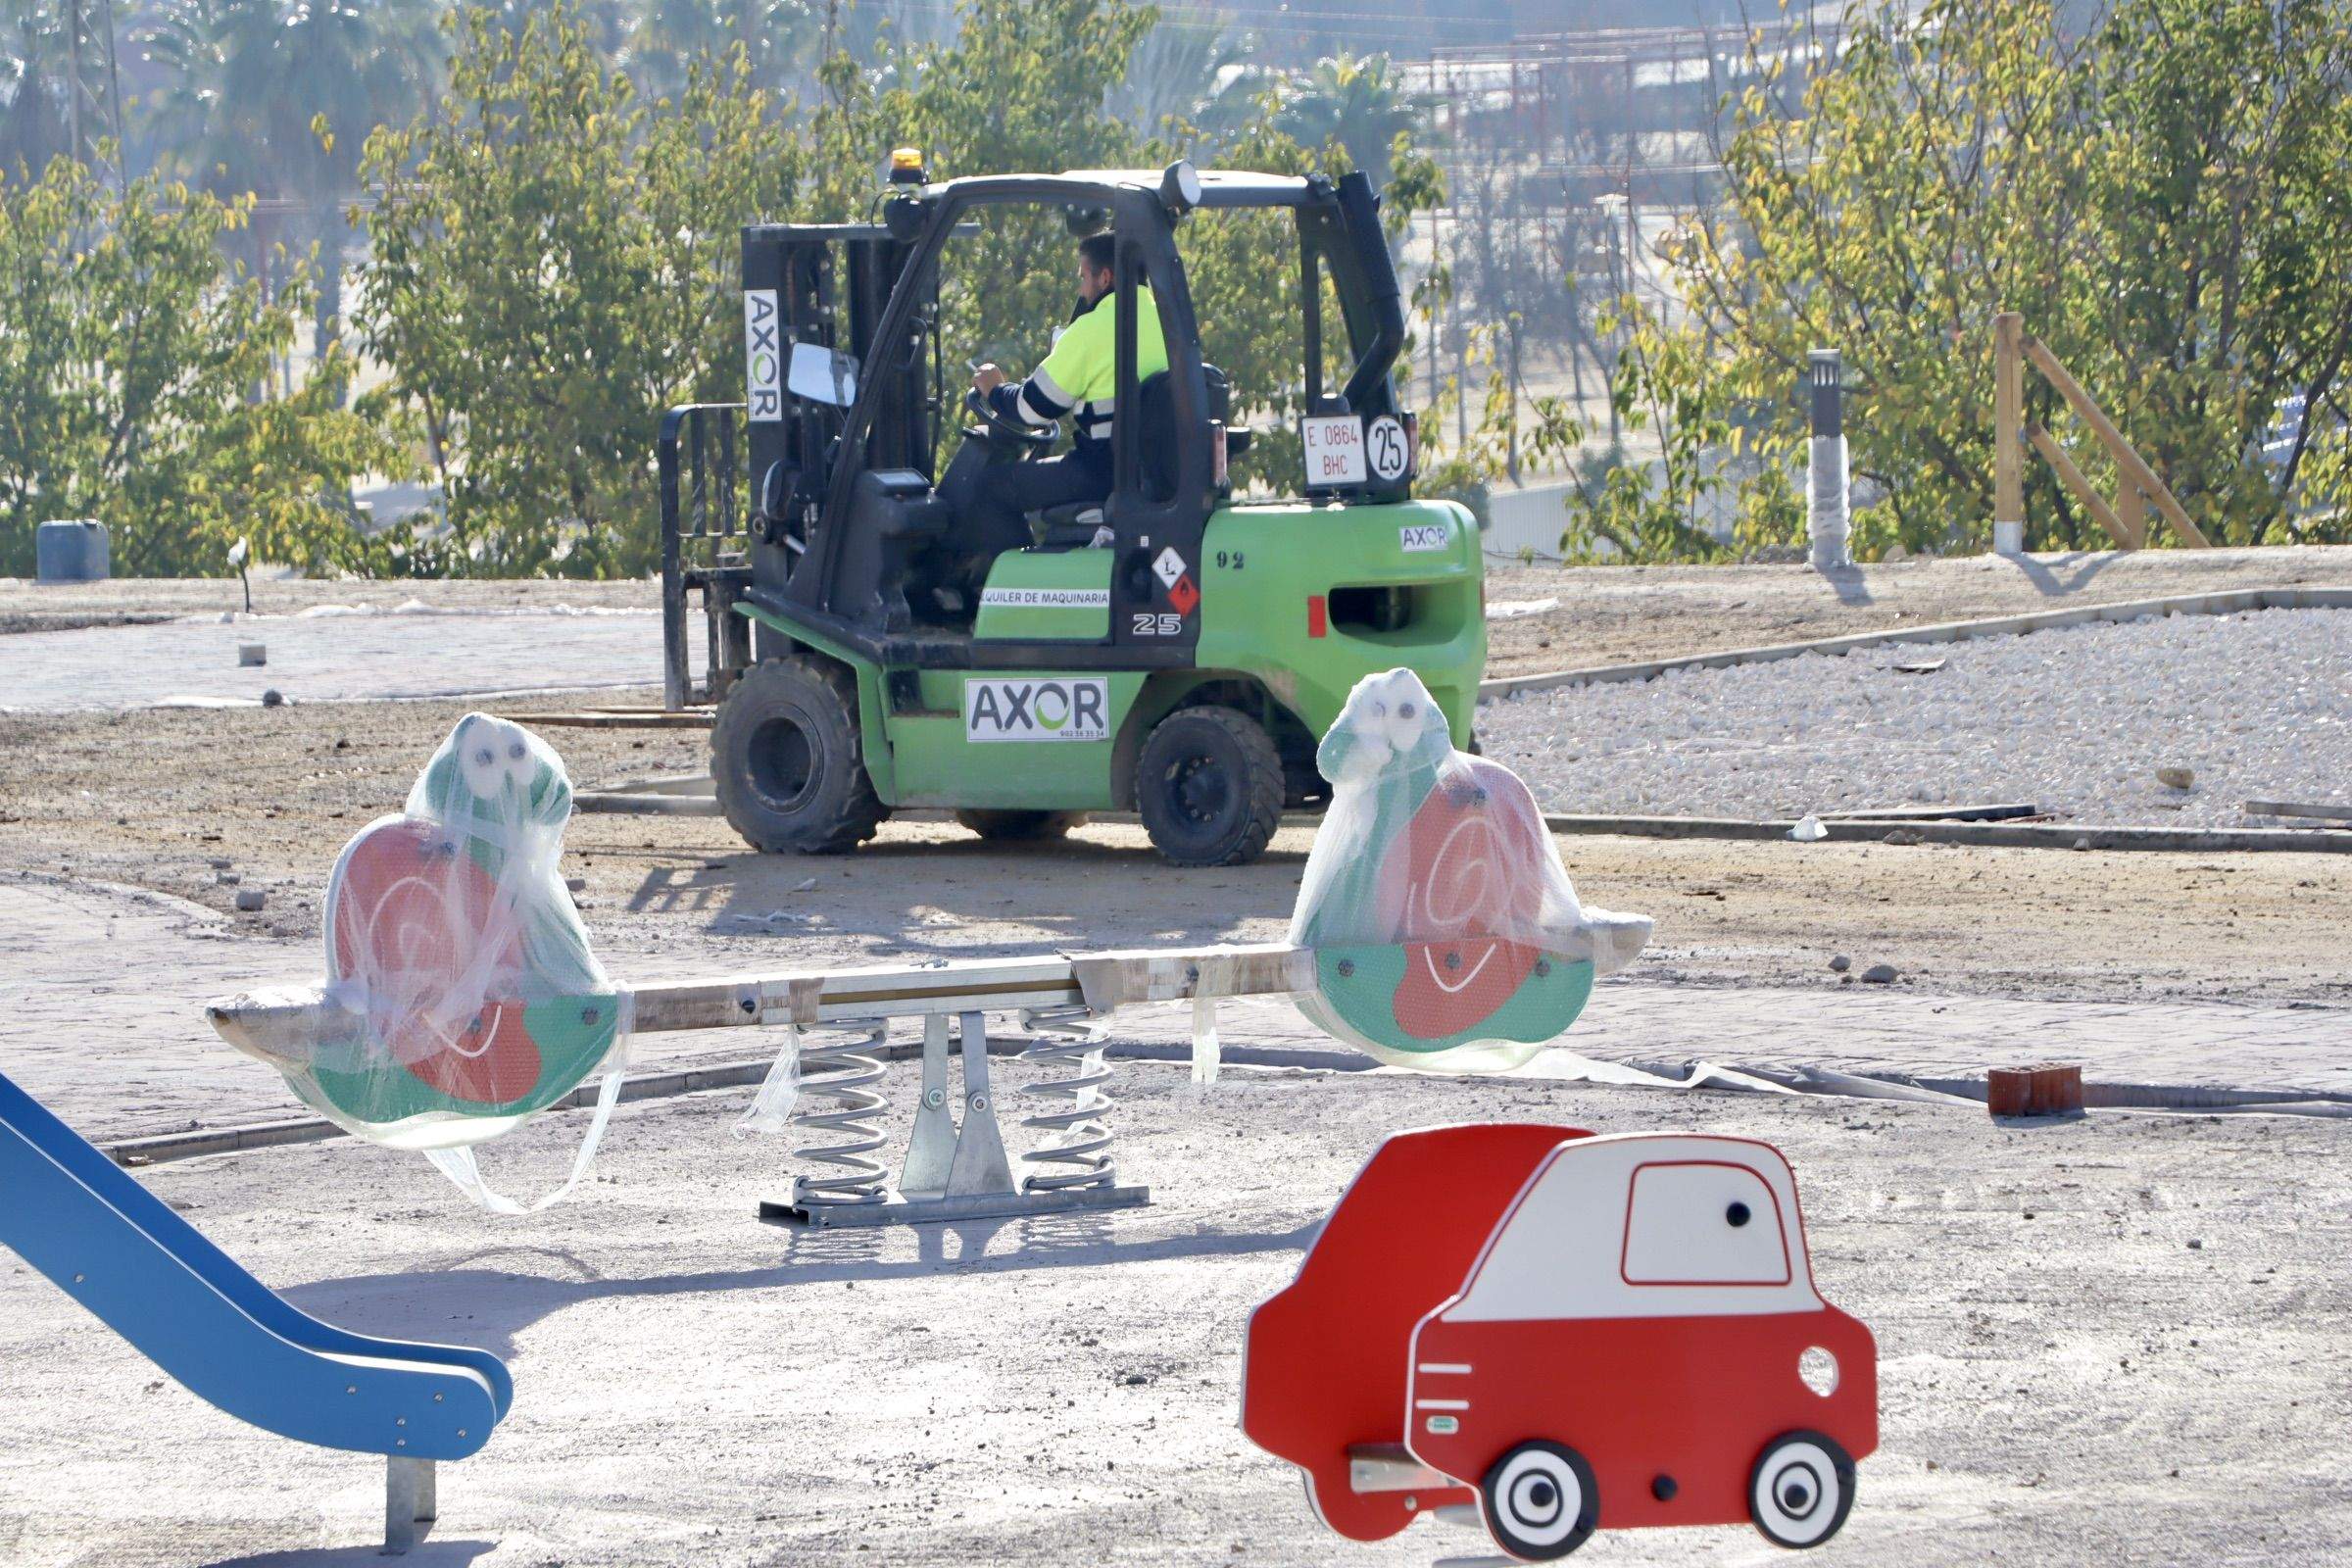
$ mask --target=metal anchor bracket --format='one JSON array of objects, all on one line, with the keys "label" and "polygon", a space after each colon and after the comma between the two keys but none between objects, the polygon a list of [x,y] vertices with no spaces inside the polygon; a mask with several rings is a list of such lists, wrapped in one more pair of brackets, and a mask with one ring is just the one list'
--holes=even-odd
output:
[{"label": "metal anchor bracket", "polygon": [[437,1517],[436,1461],[397,1455],[387,1457],[387,1471],[384,1555],[404,1554],[413,1549]]},{"label": "metal anchor bracket", "polygon": [[956,1149],[956,1128],[948,1101],[949,1019],[946,1014],[925,1015],[919,1102],[900,1182],[900,1191],[909,1199],[942,1195],[947,1191]]},{"label": "metal anchor bracket", "polygon": [[[808,1180],[797,1181],[791,1200],[762,1202],[760,1217],[824,1228],[940,1222],[1148,1204],[1149,1188],[1116,1186],[1103,1153],[1110,1135],[1097,1118],[1110,1103],[1095,1087],[1105,1076],[1098,1056],[1080,1081],[1086,1096],[1088,1172],[1079,1183],[1049,1187],[1036,1176],[1016,1188],[997,1113],[991,1080],[985,1013],[961,1009],[956,1019],[963,1088],[961,1123],[953,1118],[949,1102],[949,1018],[945,1011],[925,1014],[919,1102],[897,1195],[882,1194],[878,1186],[835,1199]],[[836,1132],[843,1128],[838,1109],[814,1108],[803,1113],[809,1125]],[[1049,1058],[1068,1053],[1066,1040],[1023,1054]],[[859,1075],[854,1086],[878,1106],[873,1078]],[[1037,1027],[1065,1035],[1071,1032],[1066,1020],[1054,1016]],[[1025,1124],[1066,1132],[1067,1123],[1032,1117]],[[819,1159],[842,1152],[837,1145],[803,1151]],[[1024,1156],[1026,1160],[1052,1159],[1056,1152],[1052,1146]],[[1072,1086],[1045,1086],[1039,1093],[1070,1095]],[[809,1079],[804,1090],[824,1093],[818,1080]]]}]

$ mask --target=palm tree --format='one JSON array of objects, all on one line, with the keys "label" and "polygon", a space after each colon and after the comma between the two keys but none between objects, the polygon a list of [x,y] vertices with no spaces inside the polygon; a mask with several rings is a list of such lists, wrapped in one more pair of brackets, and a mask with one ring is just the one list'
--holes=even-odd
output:
[{"label": "palm tree", "polygon": [[88,161],[103,139],[121,140],[115,67],[115,8],[112,0],[10,0],[0,11],[0,181],[17,174],[37,178],[50,160],[61,155]]},{"label": "palm tree", "polygon": [[1344,145],[1355,167],[1370,174],[1376,186],[1385,185],[1391,170],[1390,149],[1396,132],[1417,127],[1432,106],[1428,97],[1407,92],[1394,73],[1388,56],[1341,56],[1325,58],[1286,90],[1275,126],[1312,149],[1336,140]]},{"label": "palm tree", "polygon": [[0,40],[0,174],[36,179],[51,159],[67,151],[70,81],[70,44],[57,7],[34,0],[18,0],[9,7]]},{"label": "palm tree", "polygon": [[754,86],[773,91],[783,90],[817,48],[824,21],[820,8],[805,0],[644,0],[628,38],[627,67],[633,81],[645,94],[674,96],[684,88],[689,71],[697,61],[725,59],[738,45],[743,49]]},{"label": "palm tree", "polygon": [[1105,92],[1105,112],[1145,135],[1156,135],[1170,120],[1181,121],[1214,137],[1230,133],[1245,124],[1269,78],[1249,61],[1258,52],[1256,40],[1223,16],[1201,20],[1187,17],[1160,21],[1144,38],[1133,54],[1125,78]]},{"label": "palm tree", "polygon": [[344,252],[350,240],[346,205],[357,190],[357,163],[367,137],[377,125],[408,121],[428,99],[442,68],[439,0],[165,0],[143,37],[149,60],[171,73],[151,117],[160,163],[218,192],[253,191],[285,210],[320,254],[316,348],[322,355],[340,328]]}]

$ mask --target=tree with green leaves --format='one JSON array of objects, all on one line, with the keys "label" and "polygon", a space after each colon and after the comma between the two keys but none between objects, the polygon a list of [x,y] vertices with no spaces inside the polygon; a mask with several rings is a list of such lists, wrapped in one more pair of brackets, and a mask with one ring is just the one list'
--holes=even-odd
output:
[{"label": "tree with green leaves", "polygon": [[[892,147],[915,145],[937,175],[1161,165],[1201,145],[1198,127],[1173,122],[1156,133],[1094,112],[1152,26],[1152,11],[1121,0],[963,0],[953,35],[826,58],[807,105],[779,104],[756,86],[740,39],[695,61],[677,98],[648,105],[599,46],[600,30],[558,0],[512,29],[488,10],[464,18],[443,101],[409,126],[371,139],[364,170],[381,195],[367,221],[374,255],[360,318],[367,349],[421,421],[465,569],[486,572],[639,573],[653,565],[658,543],[651,456],[662,410],[682,401],[738,399],[742,382],[737,231],[746,220],[869,220]],[[1287,215],[1195,214],[1179,232],[1208,358],[1230,373],[1245,416],[1264,432],[1241,477],[1292,473],[1301,383],[1298,248]],[[941,313],[949,365],[981,358],[1024,368],[1042,359],[1072,299],[1071,241],[1059,212],[998,209],[943,262]],[[1288,173],[1349,167],[1345,144],[1308,148],[1272,124],[1272,103],[1215,150],[1218,163]],[[1440,198],[1435,166],[1403,136],[1382,149],[1393,170],[1384,210],[1395,230]]]},{"label": "tree with green leaves", "polygon": [[1387,55],[1357,57],[1344,54],[1322,59],[1299,79],[1284,86],[1274,126],[1304,146],[1320,149],[1335,143],[1346,148],[1352,166],[1367,172],[1378,186],[1387,186],[1391,174],[1390,151],[1397,136],[1416,133],[1426,117],[1430,105],[1404,87]]},{"label": "tree with green leaves", "polygon": [[779,134],[766,97],[746,83],[742,59],[693,73],[679,99],[644,103],[597,46],[592,29],[559,2],[510,33],[485,12],[462,19],[444,105],[408,127],[370,137],[363,168],[380,197],[366,220],[373,255],[360,322],[366,347],[420,415],[456,540],[470,570],[493,573],[635,574],[651,568],[659,546],[651,453],[660,412],[674,403],[726,397],[741,388],[737,241],[742,222],[793,210],[805,164],[797,143]]},{"label": "tree with green leaves", "polygon": [[[1863,507],[1854,514],[1854,551],[1982,549],[1991,518],[1993,315],[2014,309],[2103,405],[2211,540],[2240,545],[2346,536],[2343,378],[2352,336],[2352,189],[2343,178],[2343,148],[2352,144],[2352,37],[2340,0],[2120,0],[2085,31],[2071,30],[2051,0],[1933,0],[1916,15],[1854,4],[1841,21],[1842,47],[1788,107],[1782,60],[1750,60],[1743,91],[1728,105],[1724,206],[1682,226],[1665,258],[1689,314],[1672,318],[1626,303],[1631,348],[1619,368],[1620,406],[1648,406],[1665,444],[1663,483],[1629,487],[1572,514],[1567,549],[1629,538],[1642,554],[1667,552],[1707,491],[1735,488],[1740,545],[1792,544],[1803,526],[1788,488],[1805,430],[1801,387],[1809,348],[1841,349],[1849,387],[1846,428]],[[2106,538],[2039,462],[2029,462],[2028,538],[2035,549],[2100,545]],[[2094,482],[2113,489],[2113,465],[2035,378],[2026,415],[2066,441]],[[2284,463],[2260,463],[2262,438],[2291,395],[2311,410]]]},{"label": "tree with green leaves", "polygon": [[1132,50],[1124,74],[1105,93],[1104,112],[1145,137],[1164,133],[1172,122],[1192,127],[1212,140],[1229,137],[1243,130],[1258,113],[1262,97],[1276,78],[1254,62],[1259,40],[1227,15],[1191,12],[1159,18]]},{"label": "tree with green leaves", "polygon": [[753,84],[772,94],[784,93],[812,61],[822,36],[824,7],[809,0],[643,0],[627,35],[625,69],[640,92],[654,97],[681,95],[696,65],[721,60],[740,49]]},{"label": "tree with green leaves", "polygon": [[309,274],[292,264],[273,299],[226,256],[222,241],[250,220],[251,198],[233,202],[142,178],[114,193],[86,168],[59,158],[36,182],[0,190],[0,574],[29,574],[39,521],[90,517],[109,525],[115,568],[124,575],[211,575],[224,572],[227,547],[246,537],[259,557],[323,570],[383,565],[357,529],[348,495],[356,475],[396,469],[400,456],[383,434],[390,411],[371,403],[346,411],[333,388],[344,370],[339,350],[282,396],[266,395],[273,361],[284,352],[308,304]]}]

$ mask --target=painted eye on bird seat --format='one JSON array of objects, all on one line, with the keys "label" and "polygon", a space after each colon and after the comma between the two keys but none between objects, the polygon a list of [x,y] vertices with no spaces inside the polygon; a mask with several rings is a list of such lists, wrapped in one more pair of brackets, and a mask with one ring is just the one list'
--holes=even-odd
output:
[{"label": "painted eye on bird seat", "polygon": [[1410,719],[1416,716],[1417,710],[1414,704],[1408,701],[1399,706],[1398,712],[1400,716],[1406,719]]},{"label": "painted eye on bird seat", "polygon": [[511,744],[509,750],[509,758],[519,761],[526,756],[526,745],[518,738]]}]

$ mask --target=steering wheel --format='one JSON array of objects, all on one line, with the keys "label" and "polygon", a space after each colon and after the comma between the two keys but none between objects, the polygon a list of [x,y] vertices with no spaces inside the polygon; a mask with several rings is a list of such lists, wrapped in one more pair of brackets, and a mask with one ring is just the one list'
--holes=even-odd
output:
[{"label": "steering wheel", "polygon": [[980,419],[984,428],[974,432],[990,443],[1027,457],[1043,453],[1055,441],[1058,431],[1055,425],[1035,426],[1004,415],[974,388],[967,388],[964,397],[965,409]]}]

